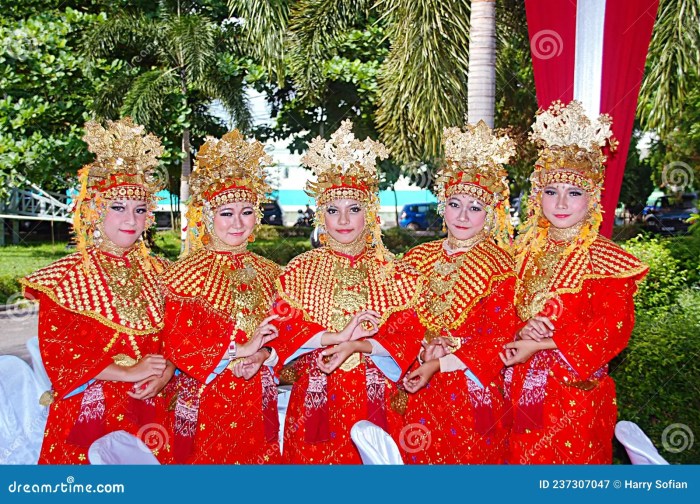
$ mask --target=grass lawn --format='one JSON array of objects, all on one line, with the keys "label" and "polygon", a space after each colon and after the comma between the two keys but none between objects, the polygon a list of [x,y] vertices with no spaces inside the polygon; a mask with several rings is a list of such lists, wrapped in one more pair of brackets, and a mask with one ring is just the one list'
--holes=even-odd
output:
[{"label": "grass lawn", "polygon": [[20,295],[21,288],[16,280],[73,252],[75,248],[67,249],[67,242],[59,242],[54,244],[8,245],[0,248],[0,303],[6,303],[8,299],[13,300]]}]

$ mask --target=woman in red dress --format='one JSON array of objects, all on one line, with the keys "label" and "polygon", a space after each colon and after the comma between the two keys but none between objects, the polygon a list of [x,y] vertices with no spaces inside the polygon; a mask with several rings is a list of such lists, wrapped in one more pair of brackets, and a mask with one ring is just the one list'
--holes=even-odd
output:
[{"label": "woman in red dress", "polygon": [[186,254],[162,276],[166,300],[164,337],[166,355],[181,371],[175,379],[177,398],[174,415],[174,453],[176,462],[199,464],[236,464],[279,463],[277,391],[269,366],[276,364],[276,354],[264,344],[276,336],[277,330],[268,323],[275,317],[268,317],[274,292],[274,283],[281,270],[278,265],[247,250],[248,243],[254,240],[254,231],[261,219],[260,205],[270,188],[265,181],[264,165],[270,162],[260,142],[247,142],[237,129],[219,139],[209,138],[200,149],[191,179],[192,199],[188,213],[188,236]]},{"label": "woman in red dress", "polygon": [[506,403],[503,394],[502,363],[498,354],[507,342],[512,341],[517,318],[513,305],[515,278],[510,252],[512,233],[509,217],[509,186],[503,166],[515,152],[515,144],[506,136],[497,136],[483,121],[475,126],[468,124],[464,131],[451,127],[444,131],[446,165],[439,174],[436,186],[448,233],[448,238],[420,245],[410,250],[403,259],[427,276],[429,283],[416,310],[427,331],[425,337],[426,348],[421,357],[422,365],[404,377],[404,386],[410,393],[404,422],[411,428],[413,443],[405,442],[400,445],[405,463],[456,464],[499,464],[505,461],[508,426],[505,422]]},{"label": "woman in red dress", "polygon": [[169,448],[167,433],[163,425],[165,412],[164,398],[158,395],[173,373],[175,368],[161,356],[160,332],[163,324],[163,304],[157,276],[166,264],[151,256],[142,238],[143,232],[154,222],[155,195],[164,185],[155,169],[163,149],[158,139],[128,119],[108,123],[107,129],[92,121],[87,123],[85,140],[97,159],[79,171],[81,190],[75,203],[74,229],[78,251],[22,279],[25,296],[39,300],[39,342],[43,362],[53,386],[42,398],[50,407],[39,464],[88,464],[87,452],[91,442],[112,431],[124,430],[140,437],[158,457],[164,457]]},{"label": "woman in red dress", "polygon": [[285,421],[283,462],[298,464],[352,464],[361,462],[360,456],[350,437],[350,429],[358,420],[370,420],[398,438],[403,424],[399,413],[406,393],[398,393],[395,382],[415,358],[419,345],[413,334],[423,332],[412,307],[420,294],[422,283],[419,274],[406,265],[394,262],[382,245],[378,217],[378,182],[375,163],[376,157],[387,157],[385,146],[367,139],[361,142],[353,137],[351,121],[344,121],[328,142],[317,137],[302,161],[316,171],[317,182],[309,184],[307,192],[317,200],[317,220],[325,231],[326,246],[303,254],[291,261],[278,281],[279,298],[273,311],[281,316],[275,323],[279,328],[279,338],[273,342],[283,364],[297,358],[286,378],[294,382]]},{"label": "woman in red dress", "polygon": [[608,373],[608,363],[626,347],[634,324],[634,293],[648,268],[616,244],[597,233],[602,219],[600,197],[603,182],[605,157],[601,151],[609,140],[614,149],[610,116],[602,115],[593,122],[586,116],[580,103],[573,101],[565,107],[560,101],[538,114],[531,136],[541,150],[533,173],[528,222],[517,248],[516,269],[518,275],[516,306],[521,322],[516,341],[509,343],[502,357],[505,364],[513,367],[508,371],[514,413],[508,462],[516,464],[610,464],[612,460],[612,439],[617,415],[615,385]]}]

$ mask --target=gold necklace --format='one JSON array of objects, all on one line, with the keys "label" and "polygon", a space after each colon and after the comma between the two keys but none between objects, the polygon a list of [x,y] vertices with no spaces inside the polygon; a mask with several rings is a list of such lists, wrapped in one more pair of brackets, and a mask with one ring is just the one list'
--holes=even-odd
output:
[{"label": "gold necklace", "polygon": [[100,251],[119,257],[123,257],[130,251],[131,247],[127,248],[121,247],[115,244],[105,236],[103,239],[99,240],[97,247]]},{"label": "gold necklace", "polygon": [[568,243],[572,241],[578,237],[583,226],[583,222],[580,222],[568,228],[557,228],[552,225],[549,226],[548,231],[548,238],[555,242],[564,243]]},{"label": "gold necklace", "polygon": [[344,244],[331,237],[329,233],[327,234],[328,242],[328,246],[334,251],[347,256],[354,257],[360,255],[366,247],[366,237],[367,233],[365,229],[361,235],[352,242],[347,244]]},{"label": "gold necklace", "polygon": [[216,233],[209,233],[210,241],[207,245],[207,249],[217,252],[229,252],[235,254],[241,254],[246,252],[248,244],[247,240],[242,243],[238,245],[230,245],[221,240]]},{"label": "gold necklace", "polygon": [[142,295],[143,286],[145,278],[143,272],[139,267],[138,255],[132,253],[128,265],[113,262],[114,260],[107,257],[99,258],[107,282],[113,295],[113,305],[122,320],[135,325],[146,318],[148,302]]},{"label": "gold necklace", "polygon": [[468,250],[472,248],[479,243],[485,239],[486,233],[482,230],[474,236],[468,239],[464,240],[458,240],[448,231],[447,245],[450,252],[452,252],[463,249]]}]

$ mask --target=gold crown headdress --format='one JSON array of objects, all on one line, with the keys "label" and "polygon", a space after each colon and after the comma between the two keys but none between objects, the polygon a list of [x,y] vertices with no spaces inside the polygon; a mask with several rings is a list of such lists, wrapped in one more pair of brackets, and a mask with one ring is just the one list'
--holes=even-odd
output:
[{"label": "gold crown headdress", "polygon": [[[447,199],[455,194],[467,194],[481,201],[489,207],[489,213],[495,212],[494,234],[500,246],[509,247],[512,240],[512,229],[509,212],[509,186],[507,178],[507,171],[502,167],[516,154],[515,143],[504,131],[493,130],[483,121],[479,121],[476,125],[468,124],[462,129],[457,127],[445,128],[443,132],[445,163],[437,174],[436,187],[440,204],[440,212],[444,214],[444,206]],[[487,223],[486,228],[492,227]]]},{"label": "gold crown headdress", "polygon": [[591,192],[602,187],[604,176],[604,163],[607,159],[601,150],[608,143],[612,152],[616,149],[617,141],[613,138],[611,129],[612,119],[608,114],[602,114],[595,121],[591,121],[586,115],[581,103],[575,100],[566,105],[557,100],[546,111],[540,110],[532,127],[530,138],[538,147],[539,155],[532,181],[540,187],[559,182],[572,184]]},{"label": "gold crown headdress", "polygon": [[325,226],[323,206],[336,199],[353,199],[362,203],[366,210],[366,239],[374,245],[380,260],[390,255],[382,243],[379,215],[379,200],[378,196],[379,182],[376,163],[377,158],[382,160],[388,158],[389,152],[382,143],[367,138],[363,141],[357,140],[352,132],[352,121],[344,120],[338,130],[333,133],[328,141],[318,136],[309,145],[308,151],[301,159],[302,163],[312,169],[317,177],[317,182],[307,181],[306,193],[317,202],[316,221]]},{"label": "gold crown headdress", "polygon": [[352,121],[344,120],[338,130],[333,133],[328,141],[318,136],[309,145],[308,151],[301,159],[302,163],[312,169],[317,177],[317,182],[308,182],[306,191],[308,195],[314,198],[319,206],[338,198],[350,198],[365,202],[378,190],[379,184],[376,166],[376,158],[386,159],[389,153],[384,145],[368,138],[362,141],[356,139],[352,131]]},{"label": "gold crown headdress", "polygon": [[[83,254],[85,266],[90,263],[85,249],[101,239],[99,227],[106,211],[107,201],[116,199],[143,200],[150,204],[146,228],[153,224],[156,204],[156,193],[166,186],[167,174],[166,170],[158,170],[159,158],[163,153],[164,149],[159,139],[154,134],[146,133],[144,127],[133,122],[130,116],[117,121],[107,121],[107,128],[95,121],[88,121],[85,125],[85,134],[83,139],[88,145],[88,150],[96,155],[95,161],[84,166],[79,172],[80,191],[75,201],[73,227],[78,249]],[[142,241],[141,249],[144,255],[150,253]]]},{"label": "gold crown headdress", "polygon": [[272,163],[271,157],[265,153],[263,144],[256,140],[248,142],[240,131],[236,129],[226,134],[220,139],[208,137],[197,153],[194,169],[190,178],[190,186],[192,195],[187,214],[188,232],[185,254],[200,248],[205,240],[204,225],[211,235],[213,220],[213,211],[224,204],[247,201],[255,205],[258,223],[262,216],[259,206],[265,199],[271,188],[266,180],[265,167]]},{"label": "gold crown headdress", "polygon": [[522,261],[527,250],[542,247],[546,238],[550,224],[542,213],[541,204],[542,191],[548,184],[565,183],[582,188],[590,194],[588,217],[582,224],[576,238],[569,245],[565,251],[566,255],[576,248],[585,248],[595,240],[602,220],[601,195],[604,179],[604,165],[606,158],[603,149],[607,143],[610,151],[614,151],[618,143],[611,130],[612,118],[607,114],[601,114],[596,120],[591,120],[586,114],[581,103],[575,100],[566,105],[557,99],[546,111],[539,110],[529,138],[537,145],[539,156],[530,179],[532,185],[528,203],[528,217],[522,228],[518,257],[518,261]]}]

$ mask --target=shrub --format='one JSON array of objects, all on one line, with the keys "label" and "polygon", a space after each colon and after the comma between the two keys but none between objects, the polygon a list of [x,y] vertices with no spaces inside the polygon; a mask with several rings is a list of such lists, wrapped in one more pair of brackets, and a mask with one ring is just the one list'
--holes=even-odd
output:
[{"label": "shrub", "polygon": [[417,235],[403,228],[398,227],[394,227],[383,232],[383,242],[390,251],[395,254],[402,254],[419,244],[434,240],[438,238],[436,235]]},{"label": "shrub", "polygon": [[686,284],[691,287],[700,284],[700,229],[694,233],[667,239],[663,242],[673,256],[679,262],[679,266],[685,271]]},{"label": "shrub", "polygon": [[280,240],[271,241],[257,241],[251,244],[248,248],[250,251],[258,254],[284,267],[292,258],[311,249],[311,245],[309,240],[295,239]]},{"label": "shrub", "polygon": [[[641,427],[654,443],[662,456],[672,463],[700,464],[700,439],[692,439],[700,436],[700,362],[700,290],[687,289],[678,295],[676,304],[672,308],[660,309],[638,310],[637,320],[628,348],[611,363],[611,373],[617,384],[619,419],[634,421]],[[689,445],[687,449],[676,453],[685,439]],[[617,444],[617,456],[624,461],[623,451]]]},{"label": "shrub", "polygon": [[646,309],[663,306],[670,306],[675,302],[678,294],[686,284],[686,270],[682,269],[679,261],[672,256],[670,250],[657,238],[650,238],[642,236],[638,236],[621,245],[649,266],[649,273],[645,279],[640,285],[636,300],[637,309]]}]

